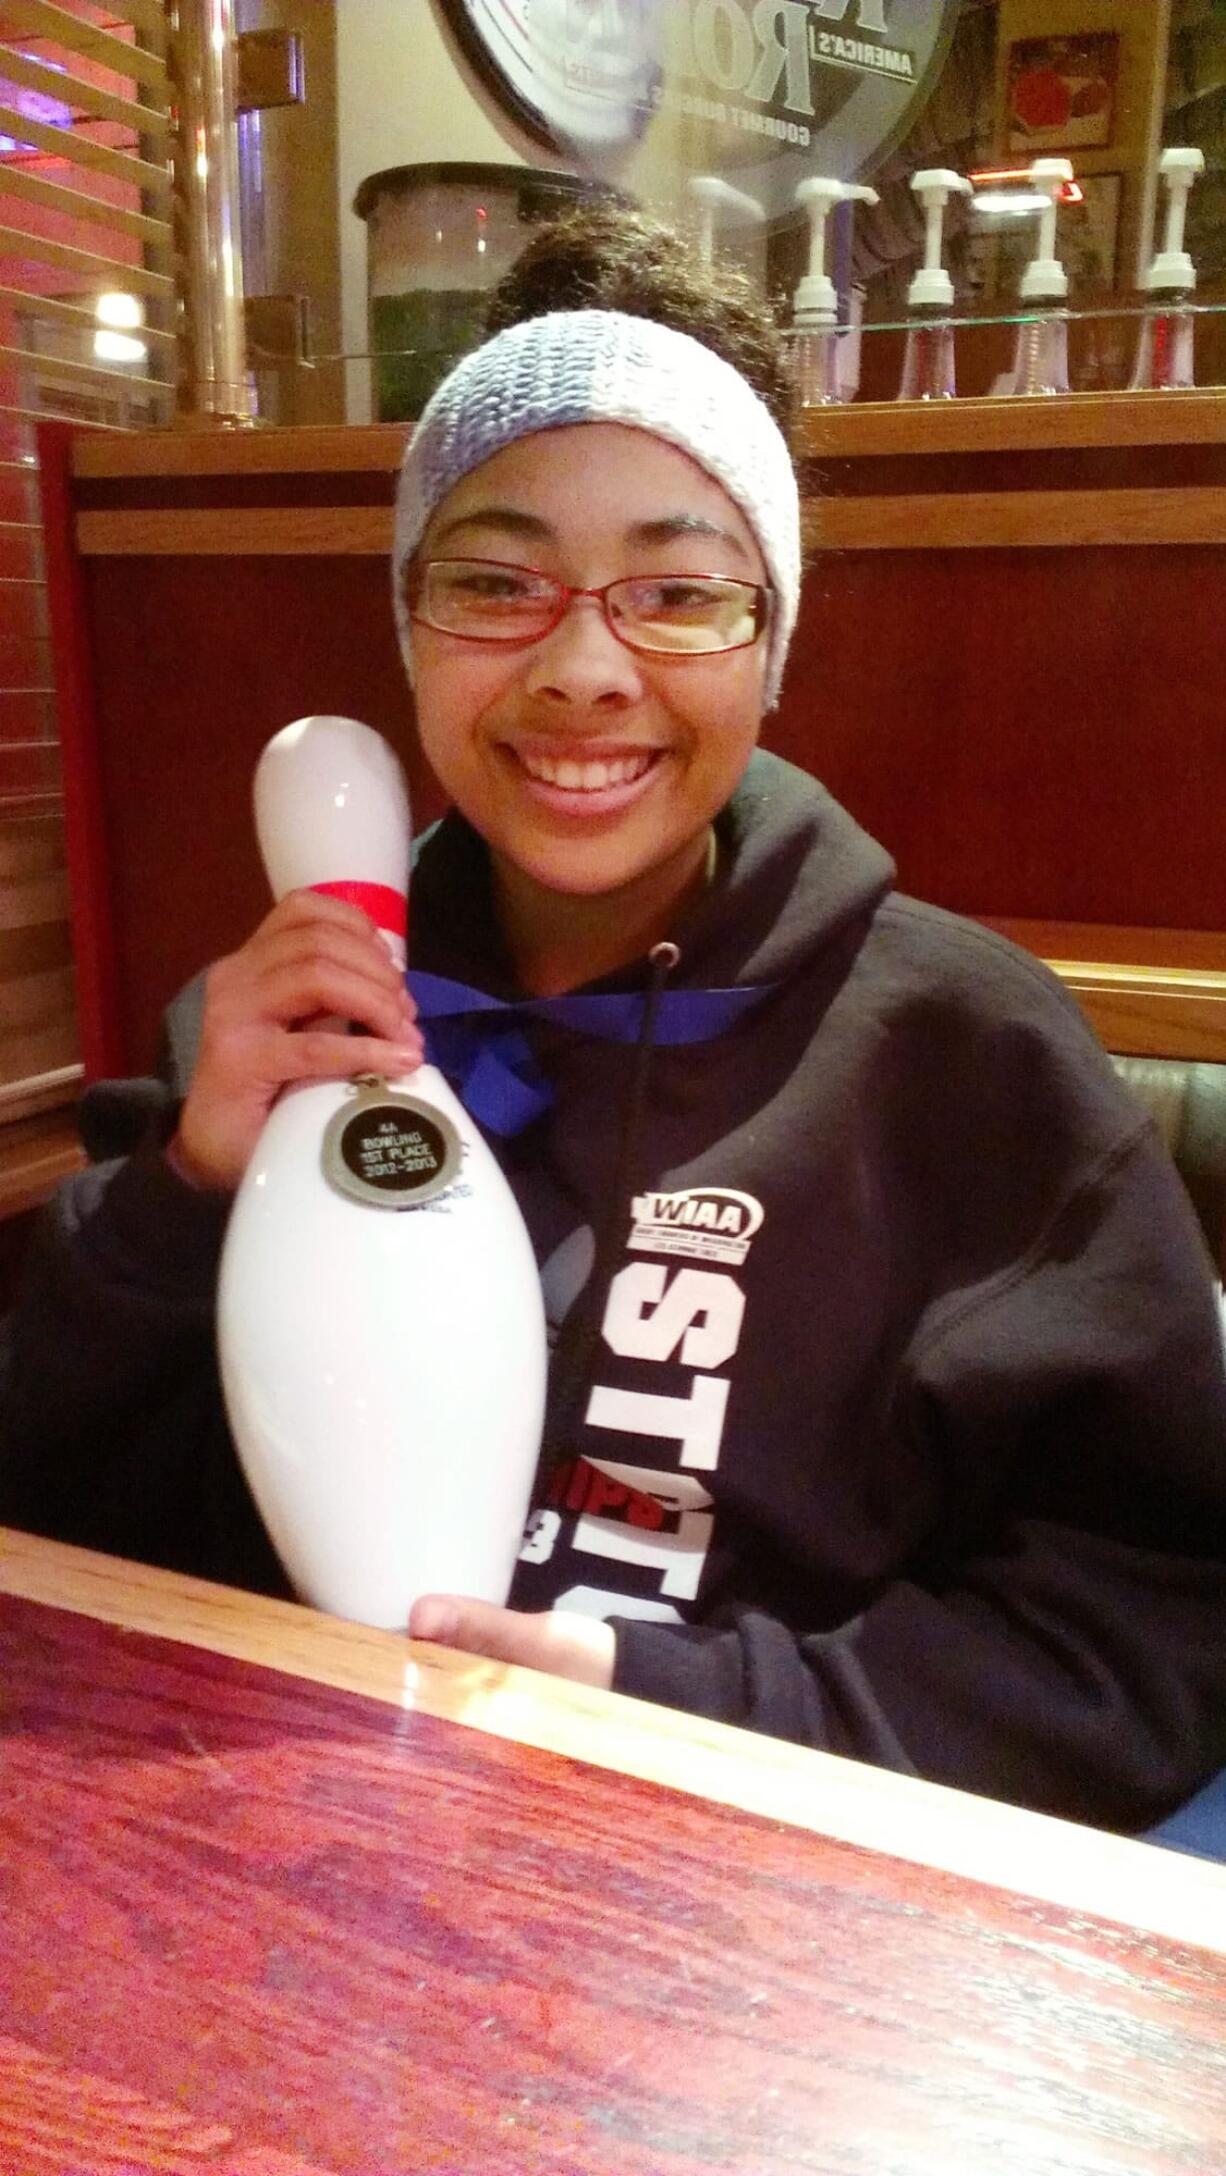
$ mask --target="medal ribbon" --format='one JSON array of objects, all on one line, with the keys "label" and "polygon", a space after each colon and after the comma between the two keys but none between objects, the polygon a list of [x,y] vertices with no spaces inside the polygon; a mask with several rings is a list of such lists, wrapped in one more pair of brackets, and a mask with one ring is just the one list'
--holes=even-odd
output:
[{"label": "medal ribbon", "polygon": [[[416,1003],[430,1061],[445,1074],[472,1115],[488,1130],[506,1138],[518,1133],[552,1106],[554,1092],[536,1062],[521,1023],[533,1019],[559,1024],[595,1039],[634,1045],[642,1033],[646,993],[573,994],[508,1002],[449,978],[410,968],[405,980]],[[713,1040],[771,994],[775,984],[726,989],[665,991],[657,995],[653,1041],[660,1046],[677,1046]]]}]

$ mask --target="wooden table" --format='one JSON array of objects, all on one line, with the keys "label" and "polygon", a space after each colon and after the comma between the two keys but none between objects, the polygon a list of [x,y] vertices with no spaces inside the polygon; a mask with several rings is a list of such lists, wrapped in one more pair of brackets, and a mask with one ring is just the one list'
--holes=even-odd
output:
[{"label": "wooden table", "polygon": [[813,1753],[324,1619],[312,1613],[0,1531],[0,2167],[6,2176],[222,2176],[423,2176],[430,2171],[616,2176],[1217,2176],[1226,2163],[1226,1870]]}]

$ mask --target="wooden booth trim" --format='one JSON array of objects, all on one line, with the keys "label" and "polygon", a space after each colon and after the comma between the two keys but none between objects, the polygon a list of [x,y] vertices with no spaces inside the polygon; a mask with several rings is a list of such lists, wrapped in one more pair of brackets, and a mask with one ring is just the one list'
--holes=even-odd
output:
[{"label": "wooden booth trim", "polygon": [[395,472],[402,458],[409,427],[403,424],[229,428],[176,428],[103,437],[81,433],[73,448],[73,475],[79,479],[101,479],[372,471]]},{"label": "wooden booth trim", "polygon": [[[808,499],[802,508],[806,551],[930,550],[1208,545],[1226,542],[1226,488],[1166,490],[966,492]],[[392,542],[392,509],[387,506],[166,507],[83,512],[76,517],[76,541],[81,556],[389,556]]]},{"label": "wooden booth trim", "polygon": [[82,556],[376,556],[391,557],[393,512],[389,506],[315,506],[147,509],[81,513],[76,520],[76,544]]},{"label": "wooden booth trim", "polygon": [[1120,547],[1217,544],[1226,541],[1226,489],[1192,487],[1167,489],[1072,490],[960,491],[806,499],[802,507],[806,552],[890,550],[903,551],[1014,548]]},{"label": "wooden booth trim", "polygon": [[1103,1045],[1114,1054],[1226,1063],[1226,973],[1194,973],[1182,970],[1124,966],[1102,962],[1051,958],[1046,962],[1076,997]]},{"label": "wooden booth trim", "polygon": [[[861,405],[813,412],[801,420],[799,452],[813,467],[805,511],[810,540],[831,553],[939,553],[970,549],[1211,546],[1226,540],[1226,394],[1080,395],[1063,400]],[[96,777],[85,589],[103,580],[107,559],[226,558],[370,560],[391,550],[393,477],[406,439],[405,425],[118,433],[66,433],[55,445],[62,473],[52,475],[55,524],[66,540],[51,584],[53,610],[73,668],[59,688],[67,777]],[[1105,930],[1092,925],[1005,925],[1030,951],[1055,964],[1107,1047],[1122,1054],[1226,1060],[1226,937],[1165,930]],[[88,1002],[82,1024],[87,1076],[112,1070],[118,1023],[97,788],[68,797],[78,835],[74,866],[90,878],[74,892],[96,903],[73,931]],[[1131,455],[1147,446],[1165,449],[1149,487]],[[1112,489],[1091,489],[1111,449],[1123,456]],[[1026,451],[1052,455],[1028,479]],[[1202,462],[1195,449],[1222,445]]]},{"label": "wooden booth trim", "polygon": [[[942,403],[939,412],[879,406],[813,412],[799,431],[805,540],[809,553],[1212,546],[1226,541],[1226,401],[1222,395],[1155,396],[1155,409],[1133,396],[1075,396],[1065,403]],[[200,433],[80,434],[72,450],[77,549],[83,557],[383,555],[391,549],[391,498],[407,427],[382,425]],[[1157,475],[1136,464],[1147,445],[1159,447]]]},{"label": "wooden booth trim", "polygon": [[976,918],[1043,960],[1074,994],[1103,1045],[1115,1055],[1182,1059],[1191,1062],[1226,1062],[1226,933],[1039,921],[981,916]]},{"label": "wooden booth trim", "polygon": [[1212,978],[1213,987],[1191,988],[1174,985],[1169,978],[1108,975],[1103,968],[1084,963],[1048,962],[1076,997],[1100,1040],[1114,1055],[1226,1063],[1226,977]]}]

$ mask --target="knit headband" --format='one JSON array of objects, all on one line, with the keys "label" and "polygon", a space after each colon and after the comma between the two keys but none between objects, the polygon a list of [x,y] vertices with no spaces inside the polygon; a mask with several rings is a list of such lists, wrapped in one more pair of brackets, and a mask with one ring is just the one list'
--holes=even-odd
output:
[{"label": "knit headband", "polygon": [[401,471],[396,505],[393,570],[396,619],[407,662],[410,656],[410,621],[404,597],[404,569],[435,509],[456,483],[504,446],[531,433],[580,423],[615,422],[641,429],[683,450],[723,487],[754,531],[775,594],[765,684],[766,707],[777,702],[784,661],[796,618],[800,579],[799,503],[795,477],[785,440],[765,405],[738,371],[698,341],[647,319],[600,309],[556,313],[517,323],[463,358],[436,389],[410,439]]}]

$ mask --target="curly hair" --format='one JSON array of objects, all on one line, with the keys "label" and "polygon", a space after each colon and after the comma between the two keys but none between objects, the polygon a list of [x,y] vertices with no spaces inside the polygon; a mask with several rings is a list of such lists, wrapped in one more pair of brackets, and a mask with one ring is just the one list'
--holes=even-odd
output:
[{"label": "curly hair", "polygon": [[614,205],[595,203],[575,210],[539,228],[492,292],[485,322],[490,336],[522,321],[553,312],[602,308],[653,320],[701,342],[742,373],[786,434],[793,404],[782,337],[775,317],[744,275],[703,263],[679,233],[647,214]]}]

